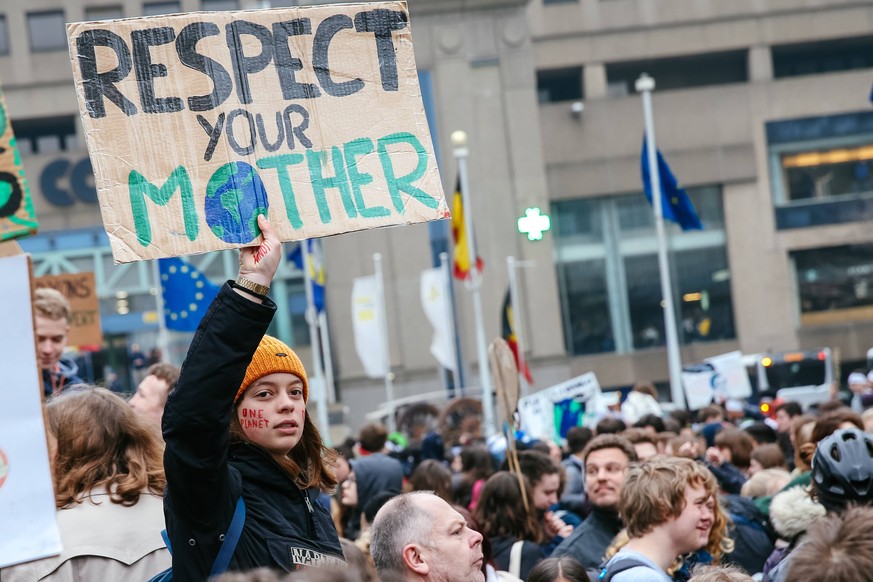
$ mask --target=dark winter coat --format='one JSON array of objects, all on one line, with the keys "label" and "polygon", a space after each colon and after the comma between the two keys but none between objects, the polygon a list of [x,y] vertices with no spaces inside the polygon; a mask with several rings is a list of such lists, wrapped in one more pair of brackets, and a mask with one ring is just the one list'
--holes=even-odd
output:
[{"label": "dark winter coat", "polygon": [[255,445],[229,443],[229,430],[234,399],[249,363],[276,310],[275,304],[268,300],[261,305],[242,297],[225,284],[203,318],[190,346],[176,389],[170,394],[163,417],[163,433],[166,444],[164,463],[168,485],[164,503],[166,524],[173,552],[174,581],[181,582],[206,580],[233,515],[238,498],[242,495],[246,508],[246,521],[228,570],[247,570],[262,567],[291,571],[306,566],[342,562],[343,554],[329,512],[316,502],[319,490],[301,490],[284,470],[263,450]]},{"label": "dark winter coat", "polygon": [[607,548],[614,538],[622,529],[623,525],[617,512],[593,507],[588,517],[552,552],[551,557],[569,556],[580,562],[586,569],[599,567],[604,561],[604,555]]}]

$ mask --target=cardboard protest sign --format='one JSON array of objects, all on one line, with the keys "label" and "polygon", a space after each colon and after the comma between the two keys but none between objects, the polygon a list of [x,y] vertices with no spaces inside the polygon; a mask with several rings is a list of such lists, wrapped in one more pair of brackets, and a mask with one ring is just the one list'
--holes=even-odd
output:
[{"label": "cardboard protest sign", "polygon": [[700,365],[690,366],[683,370],[682,375],[683,386],[690,410],[700,409],[716,401],[720,402],[729,399],[743,400],[752,395],[752,389],[748,374],[742,360],[742,352],[735,351],[707,358]]},{"label": "cardboard protest sign", "polygon": [[36,353],[32,311],[29,257],[25,254],[0,259],[0,318],[7,333],[0,334],[0,367],[4,372],[4,381],[0,386],[0,517],[0,567],[59,554],[62,548],[56,520],[55,498],[43,418],[42,387]]},{"label": "cardboard protest sign", "polygon": [[521,426],[528,436],[536,438],[548,438],[556,441],[564,437],[569,427],[592,423],[606,408],[601,401],[602,395],[600,386],[594,373],[589,372],[519,400],[518,409]]},{"label": "cardboard protest sign", "polygon": [[407,7],[404,1],[247,11],[201,13],[68,24],[67,31],[79,105],[104,223],[117,263],[243,246],[257,242],[256,215],[267,211],[282,240],[289,241],[391,225],[415,223],[448,217],[416,72]]},{"label": "cardboard protest sign", "polygon": [[102,332],[100,322],[100,312],[99,299],[97,295],[95,276],[92,271],[82,273],[71,273],[56,275],[47,275],[35,279],[35,288],[49,287],[61,292],[70,302],[72,313],[69,323],[70,327],[67,343],[74,346],[98,346],[102,344]]},{"label": "cardboard protest sign", "polygon": [[38,225],[22,163],[3,95],[2,88],[0,88],[0,242],[37,233]]}]

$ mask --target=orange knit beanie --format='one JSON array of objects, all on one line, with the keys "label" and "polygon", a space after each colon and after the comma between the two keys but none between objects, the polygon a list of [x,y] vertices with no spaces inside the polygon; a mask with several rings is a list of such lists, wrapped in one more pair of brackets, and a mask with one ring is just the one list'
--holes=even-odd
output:
[{"label": "orange knit beanie", "polygon": [[304,366],[295,352],[281,341],[266,334],[262,339],[247,369],[242,383],[234,399],[234,405],[236,405],[250,384],[261,377],[274,373],[290,373],[300,378],[303,383],[303,396],[304,402],[308,402],[308,382]]}]

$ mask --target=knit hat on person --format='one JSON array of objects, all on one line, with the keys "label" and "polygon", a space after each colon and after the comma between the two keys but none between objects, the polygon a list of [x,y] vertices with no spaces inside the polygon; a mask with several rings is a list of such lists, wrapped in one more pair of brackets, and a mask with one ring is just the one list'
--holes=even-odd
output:
[{"label": "knit hat on person", "polygon": [[255,380],[272,373],[290,373],[300,378],[303,383],[303,396],[304,402],[308,402],[308,382],[304,366],[295,352],[283,342],[269,335],[264,335],[247,369],[242,383],[234,399],[234,406],[241,399],[245,391]]}]

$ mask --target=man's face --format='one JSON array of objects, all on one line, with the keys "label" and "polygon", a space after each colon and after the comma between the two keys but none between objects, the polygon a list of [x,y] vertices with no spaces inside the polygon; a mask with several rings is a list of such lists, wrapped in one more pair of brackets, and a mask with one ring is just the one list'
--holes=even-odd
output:
[{"label": "man's face", "polygon": [[791,425],[791,417],[784,409],[780,409],[776,414],[775,418],[777,425],[777,431],[783,433],[789,432]]},{"label": "man's face", "polygon": [[143,380],[138,387],[136,392],[130,399],[129,404],[134,411],[154,422],[160,424],[169,389],[167,382],[158,378],[153,375],[148,375]]},{"label": "man's face", "polygon": [[531,495],[533,505],[537,510],[545,511],[558,502],[558,492],[560,485],[560,476],[557,472],[553,474],[544,474],[537,483],[533,485]]},{"label": "man's face", "polygon": [[41,368],[46,370],[53,371],[61,357],[66,344],[69,327],[66,319],[52,319],[38,315],[36,315],[35,320],[38,352]]},{"label": "man's face", "polygon": [[431,516],[432,522],[431,545],[419,545],[421,554],[428,567],[426,580],[434,582],[485,582],[485,577],[482,571],[483,559],[481,534],[467,527],[465,519],[447,503],[434,495],[423,497],[418,503]]},{"label": "man's face", "polygon": [[685,506],[681,514],[667,522],[666,533],[675,544],[679,554],[683,554],[703,548],[708,542],[714,519],[715,498],[701,485],[692,486],[688,485],[685,492]]},{"label": "man's face", "polygon": [[617,511],[623,482],[629,465],[629,460],[627,456],[620,448],[607,448],[593,451],[589,453],[585,466],[585,482],[587,494],[592,505],[598,508]]}]

